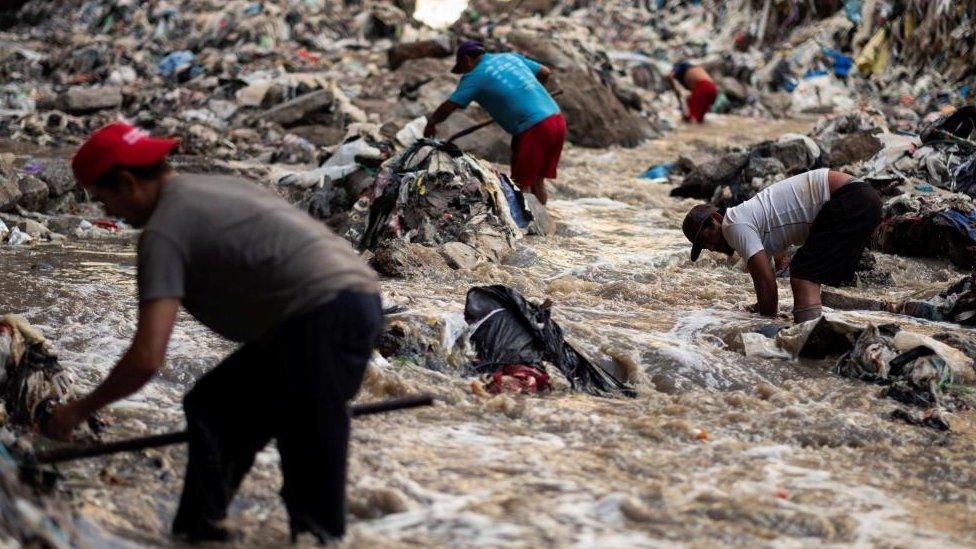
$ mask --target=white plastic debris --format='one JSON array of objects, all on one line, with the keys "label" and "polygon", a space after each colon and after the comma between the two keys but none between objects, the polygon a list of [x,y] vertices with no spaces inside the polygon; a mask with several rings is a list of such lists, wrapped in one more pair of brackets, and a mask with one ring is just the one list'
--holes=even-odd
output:
[{"label": "white plastic debris", "polygon": [[34,239],[29,235],[18,228],[14,227],[7,238],[6,241],[8,245],[21,245],[29,243]]}]

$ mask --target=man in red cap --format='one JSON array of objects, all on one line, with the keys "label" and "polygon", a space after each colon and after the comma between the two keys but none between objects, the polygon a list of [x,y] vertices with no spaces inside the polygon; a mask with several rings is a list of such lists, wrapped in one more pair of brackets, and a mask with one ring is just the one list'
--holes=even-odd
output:
[{"label": "man in red cap", "polygon": [[135,393],[159,371],[180,304],[203,324],[242,346],[197,382],[183,400],[189,434],[188,462],[183,493],[173,527],[174,533],[191,541],[226,540],[229,533],[218,524],[258,452],[274,437],[280,454],[284,480],[282,491],[293,537],[308,531],[322,541],[345,534],[345,476],[350,421],[346,404],[357,392],[383,322],[376,275],[347,243],[318,222],[265,189],[241,179],[175,174],[165,160],[178,141],[152,138],[130,125],[115,122],[95,132],[76,154],[71,164],[79,184],[105,205],[106,211],[143,230],[138,245],[138,325],[132,344],[106,378],[90,394],[56,408],[46,428],[51,437],[67,439],[74,428],[98,409]]},{"label": "man in red cap", "polygon": [[501,127],[513,136],[511,163],[512,178],[522,189],[531,191],[543,205],[547,202],[547,194],[544,184],[546,178],[555,179],[566,135],[566,123],[559,107],[543,85],[551,74],[550,69],[521,55],[512,53],[487,54],[481,42],[470,40],[459,45],[453,73],[463,75],[455,92],[430,115],[424,133],[429,139],[436,136],[437,126],[458,109],[464,109],[473,101],[477,101]]},{"label": "man in red cap", "polygon": [[730,255],[737,252],[747,263],[757,296],[756,312],[774,317],[778,310],[778,290],[771,259],[787,252],[791,246],[800,246],[789,265],[794,302],[793,316],[796,323],[821,317],[821,285],[837,286],[854,280],[856,265],[881,219],[882,205],[878,193],[866,182],[855,180],[846,173],[819,168],[772,184],[749,200],[722,213],[709,203],[696,206],[685,216],[682,230],[692,245],[691,260],[696,262],[703,248]]}]

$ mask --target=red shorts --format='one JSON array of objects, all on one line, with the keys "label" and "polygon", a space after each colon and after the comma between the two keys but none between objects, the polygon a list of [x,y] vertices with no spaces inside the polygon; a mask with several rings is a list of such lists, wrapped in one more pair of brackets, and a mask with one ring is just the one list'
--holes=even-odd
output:
[{"label": "red shorts", "polygon": [[693,88],[687,102],[690,121],[702,122],[706,113],[710,110],[716,99],[718,94],[718,89],[714,82],[707,80],[701,80]]},{"label": "red shorts", "polygon": [[557,178],[557,169],[567,132],[566,122],[562,114],[557,113],[541,121],[527,130],[514,136],[512,142],[511,172],[513,180],[523,189],[530,188],[536,181],[547,178],[552,179]]}]

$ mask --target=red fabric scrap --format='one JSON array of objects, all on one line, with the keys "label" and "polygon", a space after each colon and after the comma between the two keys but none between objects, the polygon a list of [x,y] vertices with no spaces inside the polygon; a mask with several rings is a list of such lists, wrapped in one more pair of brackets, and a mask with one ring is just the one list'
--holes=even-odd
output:
[{"label": "red fabric scrap", "polygon": [[491,379],[486,388],[491,394],[510,393],[516,394],[525,393],[536,393],[552,389],[549,375],[538,368],[524,365],[507,365],[491,374]]}]

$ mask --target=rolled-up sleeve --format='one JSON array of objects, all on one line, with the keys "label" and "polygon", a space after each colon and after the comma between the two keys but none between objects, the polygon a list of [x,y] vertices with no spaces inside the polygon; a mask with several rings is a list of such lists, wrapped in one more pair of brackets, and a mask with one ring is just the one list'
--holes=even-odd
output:
[{"label": "rolled-up sleeve", "polygon": [[140,303],[154,299],[165,298],[184,298],[185,257],[182,249],[171,239],[161,234],[151,231],[146,231],[141,235],[139,243],[137,265],[137,282],[138,298]]}]

